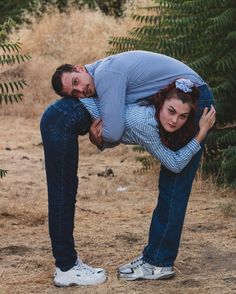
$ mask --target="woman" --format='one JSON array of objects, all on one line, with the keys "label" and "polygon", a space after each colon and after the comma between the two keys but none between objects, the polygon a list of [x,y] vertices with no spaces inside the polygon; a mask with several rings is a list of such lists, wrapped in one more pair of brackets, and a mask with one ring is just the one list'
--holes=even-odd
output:
[{"label": "woman", "polygon": [[[160,161],[169,183],[167,181],[165,188],[162,183],[161,190],[166,192],[160,193],[157,206],[154,211],[150,229],[148,245],[145,248],[143,254],[118,269],[118,274],[119,278],[127,280],[146,279],[165,279],[174,276],[173,264],[177,254],[181,232],[188,200],[184,195],[189,195],[189,193],[179,193],[175,193],[181,197],[173,197],[167,193],[166,187],[170,186],[173,185],[173,173],[179,173],[186,167],[195,154],[201,155],[201,148],[200,144],[205,140],[208,130],[215,124],[215,110],[213,106],[204,109],[199,122],[199,126],[195,126],[200,114],[198,109],[199,97],[202,88],[196,87],[190,80],[181,78],[176,80],[153,96],[149,102],[143,101],[142,105],[132,104],[126,105],[126,113],[125,130],[120,141],[125,144],[136,144],[142,147]],[[83,99],[82,101],[93,116],[97,117],[95,109],[90,103]],[[101,134],[101,120],[97,120],[95,130],[89,129],[94,133]],[[184,188],[184,181],[193,180],[188,178],[188,169],[185,169],[185,179],[182,179]],[[204,85],[206,95],[211,96],[210,90]],[[156,264],[152,263],[154,258],[156,258]],[[184,212],[179,215],[179,211]],[[149,107],[141,106],[145,105]]]},{"label": "woman", "polygon": [[[197,119],[200,114],[197,110],[197,106],[199,102],[199,88],[194,86],[190,80],[184,79],[178,79],[152,97],[151,102],[152,107],[146,107],[146,115],[143,115],[140,124],[135,123],[126,125],[126,132],[128,132],[128,128],[132,129],[133,137],[138,138],[135,143],[141,145],[155,157],[161,161],[162,165],[160,177],[166,176],[165,179],[159,187],[160,193],[157,206],[154,210],[150,227],[149,238],[148,244],[144,249],[143,253],[132,261],[118,268],[118,276],[122,279],[128,280],[145,279],[166,279],[174,276],[173,266],[178,252],[179,244],[185,213],[187,207],[189,191],[184,190],[185,182],[194,180],[189,175],[187,165],[191,159],[197,163],[197,159],[201,154],[200,145],[204,140],[208,131],[215,123],[215,108],[211,105],[210,110],[205,108],[199,122],[199,127],[195,128]],[[176,187],[181,187],[174,193],[168,193],[167,187],[175,187],[173,182],[179,180],[170,171],[177,173],[183,170],[181,180],[182,182],[182,187],[179,183]],[[132,106],[137,108],[135,116],[141,114],[140,110],[138,114],[138,106]],[[210,96],[211,92],[206,89],[206,95]],[[131,116],[128,109],[127,117]],[[145,124],[148,124],[149,128],[145,128]],[[123,140],[126,136],[124,132]],[[183,147],[177,150],[177,147]],[[198,153],[193,159],[191,158]],[[130,140],[125,140],[126,143]]]},{"label": "woman", "polygon": [[[120,141],[125,144],[136,144],[142,147],[158,160],[167,168],[173,172],[179,174],[192,158],[201,148],[200,144],[205,138],[209,129],[212,127],[215,121],[215,110],[212,105],[209,111],[206,107],[199,122],[199,128],[196,124],[196,120],[199,113],[197,113],[197,107],[199,95],[199,89],[190,80],[181,78],[176,80],[153,96],[150,101],[144,100],[138,104],[127,104],[125,118],[125,130]],[[99,104],[95,105],[95,101],[91,99],[82,99],[81,101],[90,112],[93,117],[97,118],[101,115],[95,111]],[[90,135],[92,137],[102,133],[102,120],[97,120],[91,128]],[[150,106],[145,108],[144,106]]]}]

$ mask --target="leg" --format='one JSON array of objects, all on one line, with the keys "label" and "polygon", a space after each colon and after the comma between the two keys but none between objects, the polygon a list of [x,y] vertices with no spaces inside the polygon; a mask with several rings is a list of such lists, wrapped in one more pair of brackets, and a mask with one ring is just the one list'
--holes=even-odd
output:
[{"label": "leg", "polygon": [[[175,260],[177,256],[182,230],[186,211],[189,197],[191,191],[193,179],[194,179],[201,156],[204,144],[202,144],[202,148],[192,159],[183,171],[179,174],[175,174],[163,167],[161,169],[159,181],[159,197],[157,206],[154,210],[150,228],[148,245],[145,248],[143,253],[145,261],[153,265],[166,266],[173,266]],[[197,124],[203,108],[208,107],[209,108],[211,104],[214,105],[214,99],[211,90],[207,85],[199,86],[200,93],[197,117],[196,116]]]},{"label": "leg", "polygon": [[192,184],[201,155],[201,151],[199,151],[185,169],[179,174],[174,173],[162,166],[161,169],[159,183],[159,195],[157,207],[154,210],[150,227],[148,244],[145,248],[141,256],[131,262],[119,267],[119,277],[126,280],[147,279],[167,279],[174,276],[173,265],[177,255],[179,246],[180,238],[187,206]]},{"label": "leg", "polygon": [[66,271],[73,267],[77,259],[77,255],[75,249],[73,235],[75,206],[78,183],[77,171],[78,165],[78,135],[87,133],[92,121],[89,113],[79,100],[76,99],[64,98],[49,106],[43,115],[40,124],[45,156],[45,164],[47,179],[48,192],[49,226],[49,232],[52,244],[52,249],[55,260],[56,267],[60,268],[62,271]]},{"label": "leg", "polygon": [[[202,145],[202,149],[194,156],[190,162],[180,174],[175,174],[168,170],[162,166],[161,169],[159,183],[159,197],[157,206],[154,210],[150,227],[148,244],[145,248],[142,255],[131,262],[119,268],[120,277],[127,279],[134,279],[138,278],[149,279],[159,279],[168,278],[174,275],[172,267],[177,256],[187,206],[193,182],[201,156],[203,148],[203,143]],[[210,107],[211,104],[214,105],[214,99],[211,91],[207,85],[199,87],[200,91],[199,106],[196,121],[197,122],[204,107]]]},{"label": "leg", "polygon": [[179,244],[187,206],[193,180],[201,157],[202,151],[199,151],[184,170],[179,174],[175,174],[168,170],[162,166],[161,169],[159,183],[159,195],[157,207],[154,210],[150,227],[149,238],[148,244],[145,248],[143,254],[145,261],[156,266],[173,266],[175,260],[178,252]]}]

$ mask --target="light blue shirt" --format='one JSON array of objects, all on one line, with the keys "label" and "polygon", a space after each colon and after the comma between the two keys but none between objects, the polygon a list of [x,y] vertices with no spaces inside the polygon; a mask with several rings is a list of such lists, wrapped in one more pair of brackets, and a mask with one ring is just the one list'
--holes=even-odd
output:
[{"label": "light blue shirt", "polygon": [[121,137],[125,127],[125,105],[135,103],[141,99],[147,98],[160,90],[176,79],[181,77],[190,79],[197,87],[205,83],[200,76],[189,67],[183,63],[173,58],[161,54],[144,51],[130,51],[107,57],[92,64],[85,65],[86,69],[94,79],[97,96],[99,100],[102,120],[103,120],[103,138],[105,142],[113,142],[118,141]]},{"label": "light blue shirt", "polygon": [[[191,159],[201,148],[200,144],[194,138],[186,145],[182,148],[177,151],[173,151],[162,144],[160,139],[158,127],[158,123],[155,118],[155,110],[154,106],[141,106],[137,104],[130,104],[126,105],[125,120],[125,129],[120,142],[126,144],[138,145],[142,147],[157,159],[167,168],[173,172],[178,173],[182,171],[184,167],[188,164]],[[85,106],[88,110],[94,119],[100,118],[99,100],[96,98],[84,98],[80,100]]]}]

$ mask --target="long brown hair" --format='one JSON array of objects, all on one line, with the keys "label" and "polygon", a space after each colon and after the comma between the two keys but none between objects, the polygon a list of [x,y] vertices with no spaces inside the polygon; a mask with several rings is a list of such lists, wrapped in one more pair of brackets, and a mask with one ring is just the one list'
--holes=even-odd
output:
[{"label": "long brown hair", "polygon": [[[157,93],[153,95],[150,102],[155,106],[156,113],[155,114],[157,120],[159,124],[158,129],[159,127],[160,139],[163,144],[171,149],[176,150],[184,146],[193,138],[197,131],[195,121],[195,115],[197,106],[197,102],[199,97],[199,89],[195,86],[191,87],[191,92],[186,93],[178,88],[176,88],[176,81],[174,81],[165,88],[161,90]],[[180,99],[183,103],[188,103],[191,108],[188,118],[184,125],[178,130],[172,133],[166,131],[161,124],[159,117],[161,108],[163,107],[165,101],[169,99],[174,98]]]}]

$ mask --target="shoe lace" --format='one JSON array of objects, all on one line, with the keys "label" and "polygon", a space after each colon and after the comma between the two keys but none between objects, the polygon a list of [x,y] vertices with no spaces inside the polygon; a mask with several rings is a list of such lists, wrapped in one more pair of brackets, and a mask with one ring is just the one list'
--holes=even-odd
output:
[{"label": "shoe lace", "polygon": [[82,270],[88,273],[88,274],[93,273],[94,275],[95,271],[94,268],[84,263],[80,260],[78,258],[76,265],[73,267],[77,270]]},{"label": "shoe lace", "polygon": [[133,269],[135,269],[140,268],[140,267],[145,265],[146,262],[143,260],[143,258],[138,262],[140,263],[136,263],[133,267]]},{"label": "shoe lace", "polygon": [[135,266],[136,266],[136,264],[140,265],[138,264],[142,263],[143,257],[143,255],[141,255],[139,256],[130,263]]}]

